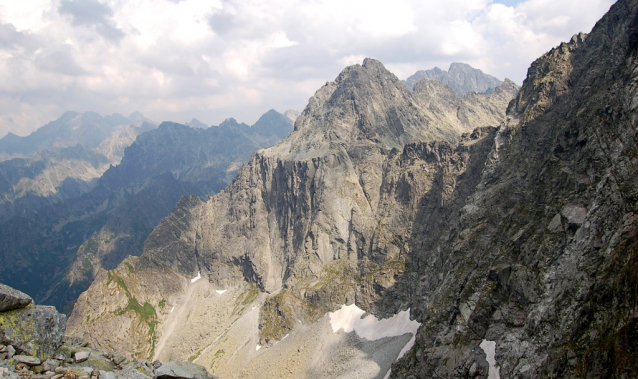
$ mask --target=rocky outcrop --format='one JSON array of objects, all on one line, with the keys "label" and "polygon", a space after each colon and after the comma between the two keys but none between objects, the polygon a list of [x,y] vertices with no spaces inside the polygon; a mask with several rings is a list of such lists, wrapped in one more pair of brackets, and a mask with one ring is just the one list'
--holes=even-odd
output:
[{"label": "rocky outcrop", "polygon": [[467,94],[472,92],[479,93],[488,93],[492,91],[503,83],[498,79],[466,64],[462,63],[452,63],[447,72],[437,67],[430,70],[420,70],[402,82],[409,88],[413,89],[419,81],[424,79],[432,81],[433,80],[449,85],[459,97],[463,97]]},{"label": "rocky outcrop", "polygon": [[211,379],[210,375],[205,368],[199,365],[188,362],[178,361],[173,361],[162,365],[156,369],[154,377],[158,379],[186,379],[190,378],[195,379]]},{"label": "rocky outcrop", "polygon": [[[16,352],[33,356],[32,360],[27,360],[22,362],[32,365],[39,365],[41,360],[48,359],[60,345],[62,341],[66,327],[66,316],[57,312],[54,307],[34,305],[31,298],[27,295],[4,284],[0,284],[0,358],[4,359],[9,355],[13,356]],[[38,363],[30,363],[36,360]],[[7,345],[12,347],[8,350]]]},{"label": "rocky outcrop", "polygon": [[32,298],[24,293],[15,289],[0,283],[0,312],[3,312],[18,308],[23,308],[32,303]]}]

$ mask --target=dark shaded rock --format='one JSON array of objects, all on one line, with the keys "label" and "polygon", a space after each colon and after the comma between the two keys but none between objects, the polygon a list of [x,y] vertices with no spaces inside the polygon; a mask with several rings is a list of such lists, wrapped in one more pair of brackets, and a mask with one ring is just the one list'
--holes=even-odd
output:
[{"label": "dark shaded rock", "polygon": [[8,311],[14,309],[19,308],[23,308],[32,303],[32,298],[24,293],[20,291],[6,285],[0,283],[0,312]]}]

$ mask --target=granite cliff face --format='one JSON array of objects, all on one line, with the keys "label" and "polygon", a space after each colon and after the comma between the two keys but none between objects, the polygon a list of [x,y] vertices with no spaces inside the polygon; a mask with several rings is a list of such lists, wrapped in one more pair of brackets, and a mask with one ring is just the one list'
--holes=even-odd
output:
[{"label": "granite cliff face", "polygon": [[[638,157],[636,143],[637,1],[618,1],[587,36],[580,34],[534,61],[517,99],[510,105],[511,122],[498,130],[490,157],[470,195],[458,191],[440,210],[417,221],[422,227],[413,234],[414,246],[422,246],[412,256],[411,264],[417,267],[404,287],[411,294],[416,318],[423,323],[413,351],[392,370],[403,377],[435,376],[460,377],[475,374],[482,361],[479,342],[495,341],[495,359],[502,377],[612,377],[625,378],[637,376],[635,335],[637,318],[636,243],[636,164]],[[436,225],[426,221],[438,218]],[[433,227],[438,233],[426,232]]]},{"label": "granite cliff face", "polygon": [[[239,357],[260,367],[259,361],[243,347],[247,344],[220,346],[235,339],[233,325],[245,323],[254,335],[240,337],[270,347],[293,331],[296,325],[316,323],[325,313],[354,302],[378,314],[389,315],[408,307],[407,298],[391,297],[395,279],[406,270],[405,261],[410,252],[409,239],[422,194],[443,179],[440,172],[449,166],[447,159],[455,160],[454,170],[461,171],[481,163],[468,162],[469,152],[476,150],[487,156],[496,126],[505,119],[505,109],[519,88],[509,81],[493,92],[461,99],[449,87],[437,82],[423,82],[412,93],[377,61],[368,58],[362,64],[346,68],[336,80],[319,89],[295,123],[294,133],[273,148],[256,152],[227,189],[203,202],[197,197],[183,198],[147,239],[142,257],[129,259],[113,271],[100,273],[88,291],[81,297],[71,317],[69,333],[86,338],[98,346],[125,350],[142,357],[163,357],[185,349],[171,348],[187,341],[192,353],[179,359],[191,358],[220,373],[231,372]],[[128,306],[132,303],[147,304],[156,317],[151,320]],[[227,300],[226,307],[218,306],[215,311],[205,309],[207,303]],[[214,291],[228,289],[218,301]],[[303,364],[292,375],[303,375]],[[189,327],[198,330],[194,337],[188,332]],[[223,350],[230,356],[218,358]],[[289,337],[295,343],[302,337]]]}]

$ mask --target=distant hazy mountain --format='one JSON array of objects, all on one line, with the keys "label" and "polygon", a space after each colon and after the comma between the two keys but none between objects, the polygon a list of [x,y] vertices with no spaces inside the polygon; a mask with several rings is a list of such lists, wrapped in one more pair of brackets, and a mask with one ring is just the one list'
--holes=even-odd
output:
[{"label": "distant hazy mountain", "polygon": [[[158,128],[139,135],[134,143],[127,147],[120,164],[108,169],[90,192],[37,210],[25,209],[0,224],[0,275],[5,283],[33,294],[39,302],[55,305],[60,309],[73,300],[87,287],[100,267],[113,268],[127,255],[139,255],[146,237],[173,208],[181,196],[191,194],[202,196],[220,191],[232,180],[236,171],[256,150],[271,146],[292,131],[292,124],[288,118],[274,111],[269,111],[251,127],[229,119],[216,127],[201,129],[169,122],[162,123]],[[34,280],[34,273],[38,273],[40,281]]]},{"label": "distant hazy mountain", "polygon": [[452,63],[447,72],[437,67],[430,70],[422,70],[418,71],[413,75],[409,77],[403,82],[412,90],[417,82],[423,79],[439,81],[449,85],[461,97],[470,92],[475,92],[479,93],[490,92],[495,88],[501,85],[502,81],[490,75],[484,73],[480,70],[474,68],[467,64],[461,63]]},{"label": "distant hazy mountain", "polygon": [[3,161],[0,158],[0,221],[6,220],[16,214],[36,211],[43,206],[81,195],[94,187],[96,180],[112,165],[117,165],[123,156],[125,148],[141,133],[157,126],[139,113],[135,113],[128,118],[116,113],[105,117],[93,112],[82,113],[66,112],[61,118],[46,125],[26,137],[20,137],[10,134],[0,140],[0,157],[9,158]]},{"label": "distant hazy mountain", "polygon": [[30,157],[43,150],[49,150],[80,145],[86,148],[97,148],[121,129],[117,126],[130,126],[142,131],[150,130],[154,125],[138,113],[134,113],[129,119],[117,113],[104,117],[94,112],[77,113],[69,111],[65,113],[58,119],[49,123],[27,136],[21,137],[11,133],[0,139],[0,161],[16,157]]},{"label": "distant hazy mountain", "polygon": [[185,125],[196,128],[208,128],[208,125],[205,124],[195,118],[192,118],[191,121],[184,124]]}]

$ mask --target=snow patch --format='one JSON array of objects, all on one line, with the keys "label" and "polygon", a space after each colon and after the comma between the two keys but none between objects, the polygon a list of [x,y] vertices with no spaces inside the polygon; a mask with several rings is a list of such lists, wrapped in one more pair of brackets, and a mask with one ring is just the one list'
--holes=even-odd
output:
[{"label": "snow patch", "polygon": [[174,305],[169,313],[172,313],[174,311],[175,307]]},{"label": "snow patch", "polygon": [[410,320],[410,310],[402,311],[395,315],[387,319],[378,319],[372,315],[362,318],[365,312],[353,304],[348,306],[344,305],[338,310],[329,314],[330,322],[334,333],[342,329],[347,333],[355,331],[359,337],[372,341],[387,337],[391,337],[400,336],[407,333],[415,335],[420,325],[417,321]]},{"label": "snow patch", "polygon": [[[399,353],[397,360],[399,359],[414,345],[416,332],[421,324],[416,321],[410,319],[410,310],[402,311],[395,315],[387,319],[378,319],[372,315],[361,318],[366,313],[354,304],[348,306],[344,305],[338,310],[328,314],[330,319],[330,323],[334,333],[343,330],[346,334],[355,331],[359,337],[372,341],[387,337],[394,337],[403,335],[407,333],[411,333],[412,337]],[[383,379],[389,378],[391,370],[388,370]]]},{"label": "snow patch", "polygon": [[263,346],[260,345],[256,345],[256,351],[257,351]]},{"label": "snow patch", "polygon": [[216,290],[216,293],[220,295],[226,292],[228,290]]},{"label": "snow patch", "polygon": [[198,275],[195,277],[191,279],[191,283],[193,283],[199,280],[200,278],[201,280],[201,275],[199,271],[198,270]]},{"label": "snow patch", "polygon": [[479,346],[482,348],[486,355],[486,359],[489,365],[488,379],[500,379],[500,367],[498,367],[495,358],[496,341],[489,341],[484,339]]}]

